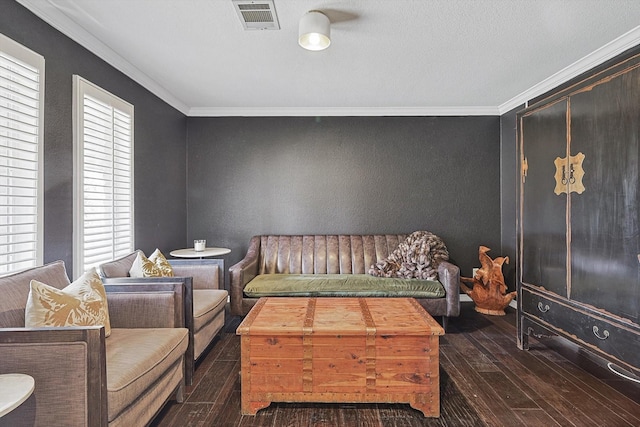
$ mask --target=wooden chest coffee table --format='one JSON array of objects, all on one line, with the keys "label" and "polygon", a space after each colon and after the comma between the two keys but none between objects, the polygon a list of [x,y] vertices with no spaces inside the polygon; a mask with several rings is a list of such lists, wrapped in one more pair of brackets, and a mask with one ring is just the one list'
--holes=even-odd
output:
[{"label": "wooden chest coffee table", "polygon": [[444,334],[442,327],[412,298],[296,298],[275,297],[260,299],[236,330],[241,337],[241,370],[242,414],[252,415],[272,402],[381,402],[406,403],[423,412],[425,416],[438,417],[440,413],[439,390],[439,336]]}]

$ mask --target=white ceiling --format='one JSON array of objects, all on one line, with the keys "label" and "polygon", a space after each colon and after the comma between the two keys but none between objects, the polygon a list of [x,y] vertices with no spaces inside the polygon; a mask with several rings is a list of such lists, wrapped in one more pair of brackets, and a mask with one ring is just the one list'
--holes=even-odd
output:
[{"label": "white ceiling", "polygon": [[[245,31],[230,0],[17,0],[46,21],[117,68],[188,116],[438,115],[501,114],[621,52],[640,43],[640,0],[274,0],[281,30]],[[332,19],[331,45],[326,51],[310,52],[297,45],[298,20],[306,11],[322,10]]]}]

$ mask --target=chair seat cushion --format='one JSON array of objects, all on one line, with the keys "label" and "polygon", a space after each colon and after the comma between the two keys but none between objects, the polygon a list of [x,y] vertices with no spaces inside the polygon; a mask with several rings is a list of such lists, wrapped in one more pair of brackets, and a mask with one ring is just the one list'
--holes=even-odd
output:
[{"label": "chair seat cushion", "polygon": [[432,280],[409,279],[376,277],[365,274],[260,274],[249,282],[244,289],[245,294],[249,297],[280,296],[297,296],[312,297],[316,296],[339,297],[351,296],[356,297],[404,297],[427,298],[441,298],[445,296],[445,289],[440,282]]},{"label": "chair seat cushion", "polygon": [[114,328],[106,342],[108,413],[108,420],[112,421],[148,388],[152,386],[170,368],[181,359],[187,348],[188,342],[188,330],[184,328],[146,328],[134,329]]},{"label": "chair seat cushion", "polygon": [[227,301],[228,293],[226,290],[212,289],[193,289],[194,331],[198,331],[219,313],[224,310],[224,307]]}]

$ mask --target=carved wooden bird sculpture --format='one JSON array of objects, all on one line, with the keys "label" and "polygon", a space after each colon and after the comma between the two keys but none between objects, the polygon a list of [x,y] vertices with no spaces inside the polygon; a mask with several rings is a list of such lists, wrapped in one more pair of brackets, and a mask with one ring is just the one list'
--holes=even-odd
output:
[{"label": "carved wooden bird sculpture", "polygon": [[[479,246],[479,259],[482,266],[476,272],[473,278],[461,277],[460,287],[476,304],[475,310],[481,313],[493,315],[506,315],[504,310],[515,297],[517,292],[506,293],[507,288],[502,271],[502,267],[504,263],[509,263],[509,257],[498,257],[493,259],[486,253],[490,251],[490,248],[483,246]],[[474,287],[470,288],[462,282],[472,283]]]}]

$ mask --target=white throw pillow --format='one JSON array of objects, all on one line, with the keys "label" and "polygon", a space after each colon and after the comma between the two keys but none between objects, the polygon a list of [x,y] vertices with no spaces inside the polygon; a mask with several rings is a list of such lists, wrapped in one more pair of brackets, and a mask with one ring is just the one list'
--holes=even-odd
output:
[{"label": "white throw pillow", "polygon": [[129,273],[130,277],[138,278],[147,277],[162,277],[162,271],[158,268],[154,262],[150,260],[139,250],[138,253],[130,269]]},{"label": "white throw pillow", "polygon": [[162,277],[174,277],[173,269],[171,265],[167,260],[160,250],[156,248],[156,249],[148,259],[154,263],[156,267],[160,270]]},{"label": "white throw pillow", "polygon": [[109,336],[111,332],[106,293],[102,281],[93,267],[78,279],[61,290],[35,280],[30,281],[30,290],[25,310],[25,327],[97,326],[105,326],[105,337]]}]

